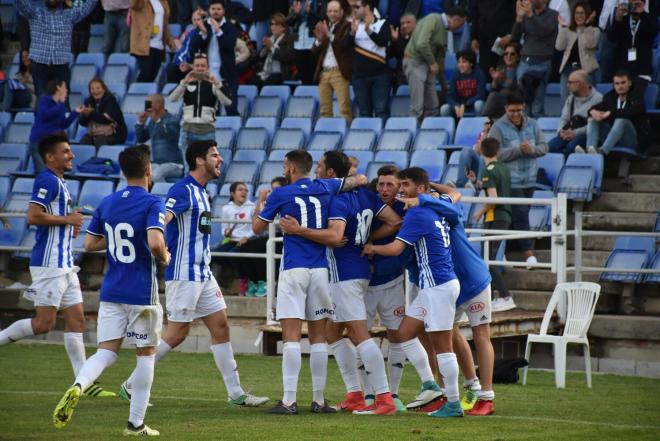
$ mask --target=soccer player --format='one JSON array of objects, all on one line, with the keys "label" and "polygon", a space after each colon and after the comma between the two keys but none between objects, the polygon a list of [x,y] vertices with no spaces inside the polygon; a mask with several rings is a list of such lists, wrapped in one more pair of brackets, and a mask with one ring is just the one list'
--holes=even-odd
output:
[{"label": "soccer player", "polygon": [[[228,393],[228,402],[233,405],[252,407],[268,402],[268,397],[258,397],[245,392],[241,386],[230,340],[229,325],[223,295],[210,269],[211,206],[205,188],[208,181],[219,178],[223,160],[218,151],[214,141],[198,141],[190,144],[185,152],[190,174],[172,186],[168,194],[166,204],[167,213],[165,219],[167,244],[173,258],[165,273],[168,324],[165,334],[156,351],[156,362],[160,361],[166,354],[186,339],[193,319],[201,319],[211,334],[211,349],[216,364],[221,374]],[[131,401],[135,372],[120,387],[120,397]]]},{"label": "soccer player", "polygon": [[120,347],[125,337],[136,347],[137,358],[133,386],[133,394],[127,426],[124,430],[124,436],[158,436],[159,432],[145,425],[144,421],[154,374],[155,349],[159,342],[162,323],[162,308],[159,302],[156,262],[166,266],[170,260],[170,255],[166,247],[163,232],[165,225],[165,206],[157,196],[147,193],[151,171],[149,148],[143,144],[124,149],[119,156],[120,166],[129,186],[106,197],[95,211],[85,239],[85,250],[89,252],[106,249],[108,269],[101,288],[97,330],[98,351],[84,363],[73,384],[66,392],[56,407],[53,416],[54,427],[63,428],[70,421],[82,391],[94,382],[104,370],[117,360]]},{"label": "soccer player", "polygon": [[[27,219],[28,223],[37,226],[36,243],[32,251],[30,261],[30,269],[32,284],[25,292],[24,296],[35,303],[35,318],[19,320],[0,332],[0,345],[8,344],[29,336],[47,333],[54,329],[58,310],[62,312],[65,323],[64,346],[71,363],[75,378],[86,359],[83,335],[85,322],[82,295],[77,274],[79,268],[75,266],[71,250],[73,238],[77,236],[83,223],[83,217],[79,210],[71,211],[71,198],[64,180],[64,173],[72,170],[74,155],[64,132],[43,137],[38,148],[46,169],[35,178],[32,195],[28,208]],[[115,396],[115,394],[104,390],[95,384],[91,384],[83,393],[90,396]]]},{"label": "soccer player", "polygon": [[[301,365],[301,350],[300,345],[302,321],[307,319],[309,339],[311,345],[310,364],[312,374],[313,400],[311,406],[312,412],[325,413],[329,408],[324,397],[324,392],[327,370],[326,320],[333,311],[329,293],[328,266],[325,246],[296,235],[284,235],[283,257],[279,276],[276,309],[278,319],[282,327],[283,348],[282,369],[284,394],[282,400],[269,411],[276,414],[298,414],[296,399],[297,386]],[[261,194],[257,207],[264,207],[262,211],[257,210],[252,219],[253,229],[256,234],[262,233],[278,214],[283,218],[289,216],[296,219],[301,226],[322,229],[327,228],[329,203],[332,197],[342,191],[349,191],[360,185],[367,185],[366,177],[360,176],[341,179],[310,179],[309,175],[312,165],[312,156],[304,150],[294,150],[287,153],[283,162],[284,176],[290,184],[273,190],[264,202],[265,193]]]},{"label": "soccer player", "polygon": [[[430,415],[438,417],[453,417],[464,416],[459,399],[457,358],[452,349],[452,333],[457,299],[459,295],[460,286],[453,269],[450,247],[449,227],[446,219],[437,215],[434,211],[426,207],[414,207],[407,211],[402,227],[395,240],[385,245],[366,244],[363,252],[368,255],[376,254],[389,256],[401,254],[407,246],[414,246],[419,273],[419,293],[410,305],[399,328],[400,337],[405,341],[402,345],[407,357],[416,368],[423,382],[421,395],[430,389],[436,392],[439,388],[433,379],[427,356],[420,344],[408,345],[422,329],[426,332],[435,350],[439,369],[444,381],[448,401],[445,405]],[[419,167],[412,167],[399,172],[400,190],[406,197],[415,197],[428,191],[429,181],[427,173]]]},{"label": "soccer player", "polygon": [[[347,399],[337,407],[361,414],[390,415],[397,413],[389,388],[382,353],[369,334],[364,296],[369,282],[370,268],[368,258],[361,256],[362,246],[369,240],[372,220],[377,217],[384,225],[375,235],[387,236],[398,230],[401,218],[373,192],[364,187],[332,197],[329,213],[328,229],[305,228],[289,216],[281,219],[280,225],[284,234],[295,234],[327,246],[330,275],[330,296],[335,309],[326,328],[327,341],[334,353],[347,389]],[[317,178],[344,178],[352,167],[346,154],[336,151],[325,152],[317,165]],[[376,393],[375,402],[367,407],[361,392],[355,350],[343,337],[343,332],[346,327],[364,365],[367,381]]]}]

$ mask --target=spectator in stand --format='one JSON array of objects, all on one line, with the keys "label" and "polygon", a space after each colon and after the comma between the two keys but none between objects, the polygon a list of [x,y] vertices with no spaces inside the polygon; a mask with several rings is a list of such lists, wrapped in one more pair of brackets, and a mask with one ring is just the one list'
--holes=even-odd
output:
[{"label": "spectator in stand", "polygon": [[337,97],[340,114],[350,126],[352,118],[351,102],[349,89],[352,70],[352,55],[350,29],[351,25],[345,18],[345,12],[340,0],[332,0],[327,3],[327,20],[319,20],[314,29],[316,39],[311,52],[317,57],[314,79],[319,85],[320,117],[333,117],[333,90]]},{"label": "spectator in stand", "polygon": [[102,5],[105,12],[103,21],[104,29],[104,47],[103,51],[106,57],[113,53],[127,53],[129,50],[129,29],[127,23],[127,17],[130,4],[130,0],[101,0]]},{"label": "spectator in stand", "polygon": [[38,147],[39,142],[44,136],[67,130],[70,125],[74,123],[83,109],[82,105],[68,115],[66,115],[66,105],[68,94],[67,86],[65,80],[51,80],[46,84],[45,94],[39,98],[35,115],[34,123],[32,127],[29,142],[29,150],[34,162],[35,170],[36,174],[41,173],[45,168],[43,160],[39,154]]},{"label": "spectator in stand", "polygon": [[[17,0],[18,11],[29,21],[31,39],[29,56],[32,61],[32,70],[36,94],[39,98],[45,91],[47,83],[51,80],[64,80],[68,86],[70,79],[71,46],[73,26],[91,13],[97,4],[99,0],[89,0],[80,6],[73,8],[65,8],[62,0],[45,0],[45,7],[36,6],[29,0]],[[40,155],[34,154],[35,158]]]},{"label": "spectator in stand", "polygon": [[249,70],[258,58],[256,51],[256,45],[251,41],[247,32],[242,29],[240,23],[235,23],[232,21],[239,31],[239,35],[236,40],[235,53],[235,63],[237,72],[240,78],[239,83],[244,85],[243,75],[250,74]]},{"label": "spectator in stand", "polygon": [[[75,24],[72,33],[72,53],[75,59],[79,53],[88,52],[88,48],[91,34],[91,26],[93,22],[97,22],[101,20],[102,8],[98,2],[93,11],[81,21]],[[80,8],[84,2],[89,1],[90,0],[65,0],[65,5],[69,8]]]},{"label": "spectator in stand", "polygon": [[[508,97],[504,116],[495,122],[489,133],[489,137],[495,138],[501,144],[501,149],[498,155],[498,159],[509,168],[511,176],[511,197],[531,198],[535,189],[538,170],[536,158],[544,155],[548,150],[548,146],[536,121],[524,115],[525,105],[522,96],[518,93],[511,93]],[[512,226],[514,230],[529,230],[529,205],[512,205]],[[533,253],[533,247],[534,243],[532,239],[521,239],[517,241],[525,256],[527,264],[536,264],[537,260]]]},{"label": "spectator in stand", "polygon": [[327,0],[316,1],[313,9],[310,0],[303,2],[297,0],[292,0],[287,18],[287,22],[291,31],[295,38],[294,47],[295,64],[297,68],[298,78],[306,85],[313,84],[315,62],[312,54],[312,50],[315,40],[313,32],[317,23],[321,20],[325,20],[326,16]]},{"label": "spectator in stand", "polygon": [[396,58],[395,86],[403,85],[408,83],[403,67],[403,61],[406,47],[417,25],[415,16],[409,13],[406,13],[401,16],[399,28],[390,24],[390,36],[391,42],[388,51],[388,58]]},{"label": "spectator in stand", "polygon": [[476,0],[476,3],[472,9],[472,50],[479,53],[479,65],[484,73],[489,72],[499,64],[497,53],[492,50],[495,43],[499,37],[500,40],[495,48],[500,52],[506,51],[507,46],[510,42],[510,32],[512,28],[516,17],[515,10],[515,2],[511,0]]},{"label": "spectator in stand", "polygon": [[194,58],[192,71],[188,74],[170,94],[170,100],[175,102],[183,98],[184,105],[183,110],[182,129],[179,144],[183,158],[188,145],[196,141],[215,141],[215,126],[216,114],[220,103],[226,107],[231,104],[231,100],[221,92],[222,84],[209,70],[207,55],[199,52]]},{"label": "spectator in stand", "polygon": [[165,109],[163,95],[155,94],[147,97],[145,107],[146,111],[139,114],[137,123],[135,127],[137,143],[145,143],[151,139],[152,167],[152,181],[161,182],[169,178],[178,178],[182,176],[183,168],[183,158],[179,149],[179,138],[180,126],[178,118],[171,114]]},{"label": "spectator in stand", "polygon": [[502,58],[502,62],[495,68],[491,67],[489,72],[491,80],[491,90],[488,96],[485,104],[482,110],[482,114],[493,119],[499,119],[505,112],[504,107],[506,103],[506,97],[511,91],[518,89],[516,74],[520,58],[520,46],[514,42],[510,42],[505,46]]},{"label": "spectator in stand", "polygon": [[263,46],[260,52],[259,56],[263,63],[262,68],[257,74],[253,76],[251,83],[259,86],[268,85],[278,85],[291,78],[295,58],[294,49],[294,37],[289,31],[285,16],[280,13],[276,13],[269,18],[271,35],[263,38],[262,43]]},{"label": "spectator in stand", "polygon": [[6,111],[13,108],[34,108],[37,102],[32,74],[32,64],[27,51],[21,51],[19,70],[16,74],[15,78],[9,78],[5,81],[2,105],[0,109]]},{"label": "spectator in stand", "polygon": [[453,9],[444,14],[431,14],[419,21],[406,48],[403,63],[403,68],[407,78],[410,89],[410,113],[420,120],[427,116],[436,116],[440,107],[435,85],[437,75],[444,91],[448,91],[444,73],[444,62],[447,43],[447,31],[452,31],[459,28],[465,23],[467,12],[460,9]]},{"label": "spectator in stand", "polygon": [[187,29],[180,37],[179,39],[175,40],[175,45],[179,46],[173,60],[166,66],[167,78],[167,83],[179,83],[189,73],[192,68],[192,64],[193,55],[190,47],[193,35],[204,28],[203,21],[207,15],[203,10],[197,9],[192,15],[192,28]]},{"label": "spectator in stand", "polygon": [[200,52],[207,54],[210,70],[217,79],[224,83],[227,93],[225,93],[232,102],[226,109],[227,116],[238,116],[237,103],[237,96],[239,79],[235,61],[235,54],[236,40],[239,34],[237,29],[225,16],[225,9],[223,0],[209,0],[209,17],[204,23],[204,31],[195,34],[191,42],[191,50],[194,55]]},{"label": "spectator in stand", "polygon": [[386,59],[390,35],[390,31],[386,20],[378,16],[373,4],[373,0],[357,0],[351,21],[351,30],[350,34],[353,40],[353,61],[352,84],[361,117],[379,117],[385,120],[389,115],[389,97],[391,85],[391,76]]},{"label": "spectator in stand", "polygon": [[171,36],[168,25],[170,12],[167,0],[131,0],[131,10],[132,22],[130,28],[130,53],[136,58],[139,70],[136,82],[152,82],[156,80],[161,64],[165,59],[165,46],[175,49],[174,41]]},{"label": "spectator in stand", "polygon": [[205,0],[175,0],[176,5],[177,17],[176,22],[183,26],[187,26],[189,18],[193,13],[193,11],[200,10],[205,10],[208,6],[209,1]]},{"label": "spectator in stand", "polygon": [[588,74],[582,70],[577,70],[570,74],[568,80],[568,86],[570,94],[564,103],[557,131],[557,136],[551,139],[548,143],[550,152],[557,153],[561,153],[567,156],[575,152],[584,153],[582,146],[586,146],[587,134],[587,125],[590,109],[601,102],[603,97],[599,92],[592,88]]},{"label": "spectator in stand", "polygon": [[447,104],[442,105],[440,114],[443,116],[453,116],[460,120],[466,112],[480,115],[484,104],[485,92],[485,77],[476,64],[476,56],[470,49],[456,54],[457,61],[457,71],[455,72],[449,85],[449,92],[447,96]]},{"label": "spectator in stand", "polygon": [[567,81],[572,71],[581,70],[587,73],[591,84],[595,83],[595,71],[599,68],[596,53],[600,37],[600,29],[593,25],[595,14],[588,3],[581,1],[574,5],[570,22],[568,26],[559,15],[560,26],[555,46],[558,51],[563,51],[562,61],[559,70],[561,74],[561,102],[565,103],[568,96],[568,86]]},{"label": "spectator in stand", "polygon": [[530,114],[534,116],[542,116],[544,111],[545,88],[551,74],[555,42],[557,38],[558,28],[558,16],[557,12],[548,8],[548,0],[517,0],[516,9],[516,21],[512,29],[511,39],[517,42],[523,41],[521,53],[521,61],[518,67],[517,78],[520,86],[528,102],[531,102]]},{"label": "spectator in stand", "polygon": [[86,99],[84,107],[80,113],[79,124],[87,128],[87,132],[81,140],[81,144],[94,144],[97,148],[103,145],[111,145],[122,144],[126,141],[127,133],[127,129],[121,109],[116,99],[112,93],[108,91],[107,87],[101,79],[95,78],[89,82],[89,98]]},{"label": "spectator in stand", "polygon": [[[471,21],[467,19],[462,26],[448,34],[448,40],[450,39],[453,41],[448,41],[448,53],[456,53],[470,49],[471,43]],[[476,7],[475,0],[444,0],[443,11],[450,11],[453,9],[460,9],[465,11],[469,14]]]},{"label": "spectator in stand", "polygon": [[602,102],[594,106],[589,113],[590,117],[587,128],[587,153],[608,155],[614,146],[623,146],[636,149],[643,153],[649,140],[650,134],[650,127],[644,101],[644,93],[646,82],[640,79],[636,79],[629,73],[625,71],[618,71],[614,74],[613,89],[604,96]]},{"label": "spectator in stand", "polygon": [[651,81],[653,44],[658,31],[658,18],[651,15],[644,10],[645,6],[645,0],[630,0],[630,3],[622,3],[618,5],[612,26],[608,29],[608,40],[616,42],[615,59],[617,68],[627,70],[630,75],[639,77],[649,82]]}]

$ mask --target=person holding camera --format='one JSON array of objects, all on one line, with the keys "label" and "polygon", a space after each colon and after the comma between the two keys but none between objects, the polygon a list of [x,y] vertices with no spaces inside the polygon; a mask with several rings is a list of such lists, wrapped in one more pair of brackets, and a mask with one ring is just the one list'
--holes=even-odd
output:
[{"label": "person holding camera", "polygon": [[555,153],[561,153],[567,156],[576,151],[583,153],[585,152],[581,146],[585,146],[586,140],[587,123],[590,109],[601,102],[603,98],[601,94],[592,87],[589,81],[589,76],[585,70],[576,70],[569,75],[567,83],[570,95],[564,103],[558,127],[557,136],[551,139],[548,143],[549,151]]},{"label": "person holding camera", "polygon": [[178,178],[182,176],[183,166],[183,159],[179,150],[178,145],[180,130],[179,118],[169,113],[165,108],[163,95],[155,94],[147,97],[145,104],[145,111],[138,115],[138,121],[135,127],[136,133],[136,139],[138,143],[145,143],[151,139],[152,163],[152,178],[154,182],[164,181],[168,178]]},{"label": "person holding camera", "polygon": [[215,141],[215,121],[219,103],[227,107],[233,103],[222,91],[222,85],[219,79],[209,71],[209,66],[206,54],[202,53],[197,53],[194,58],[192,71],[188,74],[170,94],[170,100],[174,102],[184,99],[182,131],[179,142],[180,152],[184,156],[188,145],[196,141]]}]

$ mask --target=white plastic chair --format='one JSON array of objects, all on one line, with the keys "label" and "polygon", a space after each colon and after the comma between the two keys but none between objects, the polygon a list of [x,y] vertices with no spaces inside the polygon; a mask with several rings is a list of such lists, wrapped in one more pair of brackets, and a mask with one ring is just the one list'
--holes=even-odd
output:
[{"label": "white plastic chair", "polygon": [[[532,342],[553,344],[554,352],[555,384],[557,388],[565,388],[566,358],[566,348],[569,343],[579,344],[583,345],[587,386],[591,389],[591,365],[589,345],[587,333],[594,314],[596,304],[598,300],[601,288],[599,284],[588,282],[574,282],[570,283],[562,283],[557,285],[546,309],[541,326],[540,334],[528,334],[525,353],[525,359],[530,360]],[[554,309],[565,302],[567,304],[566,321],[562,335],[552,335],[546,334]],[[523,370],[522,385],[526,384],[528,366]]]}]

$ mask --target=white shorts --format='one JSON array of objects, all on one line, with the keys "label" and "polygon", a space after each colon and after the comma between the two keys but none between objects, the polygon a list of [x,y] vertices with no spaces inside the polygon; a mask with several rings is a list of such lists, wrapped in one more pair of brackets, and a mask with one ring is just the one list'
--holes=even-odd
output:
[{"label": "white shorts", "polygon": [[163,321],[163,313],[161,305],[139,305],[105,302],[100,302],[97,325],[97,343],[125,338],[130,343],[138,347],[156,347],[160,342],[160,338]]},{"label": "white shorts", "polygon": [[380,324],[388,329],[397,330],[405,314],[405,306],[404,275],[382,285],[368,287],[364,298],[367,314],[368,327],[372,328],[376,313],[380,316]]},{"label": "white shorts", "polygon": [[293,318],[310,321],[314,321],[330,317],[333,313],[329,290],[328,268],[294,268],[280,271],[277,290],[276,311],[276,316],[278,320],[282,319]]},{"label": "white shorts", "polygon": [[367,316],[364,297],[369,283],[369,279],[353,279],[330,284],[330,295],[334,312],[331,318],[335,322],[346,322],[363,320],[367,320]]},{"label": "white shorts", "polygon": [[168,320],[175,322],[189,323],[196,319],[208,316],[219,311],[226,309],[226,304],[222,293],[214,277],[211,275],[211,279],[203,282],[174,280],[166,282],[166,307]]},{"label": "white shorts", "polygon": [[466,313],[471,327],[475,327],[481,325],[491,323],[491,288],[489,284],[480,294],[456,307],[455,322],[459,319],[462,314]]},{"label": "white shorts", "polygon": [[25,290],[23,296],[27,299],[34,302],[34,307],[54,307],[58,309],[66,309],[70,307],[83,302],[78,276],[74,270],[69,273],[54,277],[37,279]]},{"label": "white shorts", "polygon": [[453,327],[456,308],[456,301],[459,295],[460,287],[458,280],[454,279],[443,284],[429,288],[421,289],[416,297],[411,303],[406,313],[408,316],[424,322],[426,332],[434,332],[451,330]]}]

